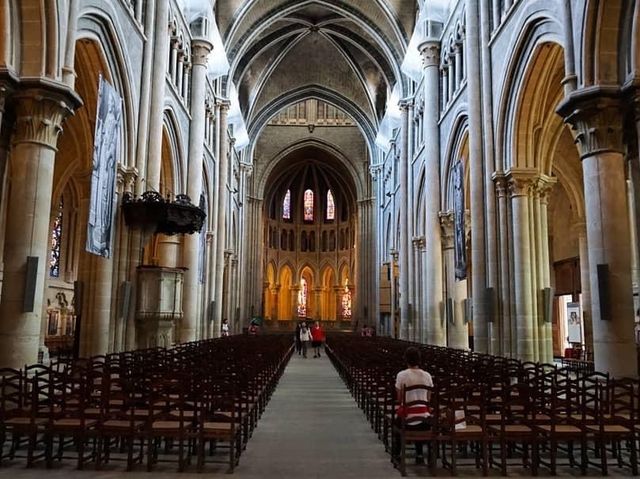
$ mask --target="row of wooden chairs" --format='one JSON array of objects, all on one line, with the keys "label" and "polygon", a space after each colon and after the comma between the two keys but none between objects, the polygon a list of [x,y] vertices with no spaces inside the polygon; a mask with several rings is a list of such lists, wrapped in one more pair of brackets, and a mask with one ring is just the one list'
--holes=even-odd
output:
[{"label": "row of wooden chairs", "polygon": [[[607,474],[612,459],[620,468],[626,468],[635,476],[638,472],[638,441],[640,437],[640,387],[637,379],[615,379],[601,373],[578,372],[553,365],[533,363],[457,350],[410,343],[386,338],[368,338],[333,336],[327,340],[329,356],[388,451],[397,450],[393,440],[400,440],[402,453],[396,464],[404,475],[406,471],[405,445],[410,442],[423,441],[430,445],[429,463],[434,466],[439,456],[443,466],[455,473],[461,456],[471,454],[475,460],[471,463],[486,475],[490,467],[497,467],[504,476],[515,466],[526,468],[535,475],[541,466],[556,474],[559,457],[585,474],[594,466],[602,474]],[[408,430],[403,420],[396,417],[397,400],[395,386],[395,375],[407,366],[403,363],[403,354],[408,346],[418,347],[421,351],[424,369],[432,374],[435,386],[430,390],[432,414],[429,431]]]},{"label": "row of wooden chairs", "polygon": [[193,456],[197,457],[197,468],[202,471],[206,458],[219,451],[226,451],[224,463],[233,471],[293,351],[288,338],[234,336],[185,344],[169,349],[157,348],[54,363],[49,366],[34,365],[19,369],[0,369],[0,465],[25,457],[27,467],[32,467],[42,459],[48,468],[71,452],[80,470],[91,460],[97,468],[123,455],[129,470],[146,459],[147,470],[151,470],[161,458],[175,459],[181,472]]}]

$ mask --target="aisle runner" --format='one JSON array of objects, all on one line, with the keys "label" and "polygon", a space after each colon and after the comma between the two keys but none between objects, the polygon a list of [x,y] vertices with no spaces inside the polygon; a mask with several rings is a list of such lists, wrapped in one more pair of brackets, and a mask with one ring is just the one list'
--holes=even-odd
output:
[{"label": "aisle runner", "polygon": [[308,360],[294,354],[253,436],[234,476],[242,478],[332,478],[386,478],[400,476],[392,467],[382,444],[374,433],[326,356],[315,360],[310,353]]}]

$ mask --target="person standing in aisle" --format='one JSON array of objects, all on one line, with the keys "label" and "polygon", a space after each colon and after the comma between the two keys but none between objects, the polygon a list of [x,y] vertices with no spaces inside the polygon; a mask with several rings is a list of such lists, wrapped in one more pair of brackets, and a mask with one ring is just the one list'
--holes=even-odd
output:
[{"label": "person standing in aisle", "polygon": [[322,330],[318,321],[316,321],[311,329],[312,344],[314,351],[314,358],[318,358],[321,357],[320,351],[324,340],[324,331]]},{"label": "person standing in aisle", "polygon": [[308,343],[311,339],[311,333],[305,322],[302,322],[300,330],[300,338],[302,350],[303,357],[307,359],[307,351]]}]

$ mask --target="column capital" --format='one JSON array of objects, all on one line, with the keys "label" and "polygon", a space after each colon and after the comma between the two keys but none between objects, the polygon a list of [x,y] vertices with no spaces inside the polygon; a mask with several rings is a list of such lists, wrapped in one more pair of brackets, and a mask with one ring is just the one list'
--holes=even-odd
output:
[{"label": "column capital", "polygon": [[528,196],[533,192],[533,188],[536,186],[539,176],[537,170],[532,168],[511,168],[506,172],[506,176],[508,191],[511,198],[523,196]]},{"label": "column capital", "polygon": [[138,171],[136,167],[130,166],[125,166],[121,164],[118,164],[117,169],[117,177],[118,189],[122,191],[133,192],[135,181],[138,176]]},{"label": "column capital", "polygon": [[506,176],[503,172],[494,172],[492,176],[495,185],[496,193],[497,198],[503,198],[507,196],[508,186],[508,182]]},{"label": "column capital", "polygon": [[547,205],[548,201],[549,195],[551,191],[557,182],[557,178],[542,174],[538,176],[537,181],[534,185],[534,193],[539,196],[542,203]]},{"label": "column capital", "polygon": [[597,87],[586,89],[576,90],[558,106],[557,111],[564,119],[566,123],[570,124],[575,133],[575,140],[580,152],[581,160],[591,156],[609,152],[624,153],[623,137],[622,106],[620,101],[618,88]]},{"label": "column capital", "polygon": [[202,38],[196,38],[191,41],[191,49],[192,63],[194,67],[200,65],[205,66],[207,65],[208,57],[213,49],[213,44],[209,40]]},{"label": "column capital", "polygon": [[445,250],[454,248],[454,214],[452,210],[444,212],[440,212],[439,214],[441,230],[442,248]]},{"label": "column capital", "polygon": [[16,92],[12,98],[15,102],[16,126],[13,138],[13,143],[37,143],[56,150],[58,136],[62,131],[62,123],[68,116],[72,115],[77,108],[82,105],[82,101],[78,95],[69,88],[55,85],[51,87],[34,87]]},{"label": "column capital", "polygon": [[399,106],[402,111],[408,111],[414,106],[414,102],[413,98],[403,98],[405,99],[401,99],[398,103]]},{"label": "column capital", "polygon": [[420,44],[418,48],[422,57],[423,61],[423,67],[425,68],[433,66],[439,66],[440,54],[440,42],[433,40],[429,40]]},{"label": "column capital", "polygon": [[424,249],[426,244],[426,241],[425,236],[417,236],[412,238],[412,242],[415,250],[420,251]]},{"label": "column capital", "polygon": [[221,113],[223,112],[226,114],[230,108],[230,100],[222,98],[218,98],[216,101],[216,104],[219,108]]}]

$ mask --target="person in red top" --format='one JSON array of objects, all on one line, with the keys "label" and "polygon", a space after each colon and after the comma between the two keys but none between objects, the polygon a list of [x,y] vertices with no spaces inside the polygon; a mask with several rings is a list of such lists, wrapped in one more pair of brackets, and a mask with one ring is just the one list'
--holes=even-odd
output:
[{"label": "person in red top", "polygon": [[321,328],[318,321],[316,321],[311,329],[312,343],[314,350],[314,358],[321,357],[320,351],[322,344],[324,340],[324,332]]}]

